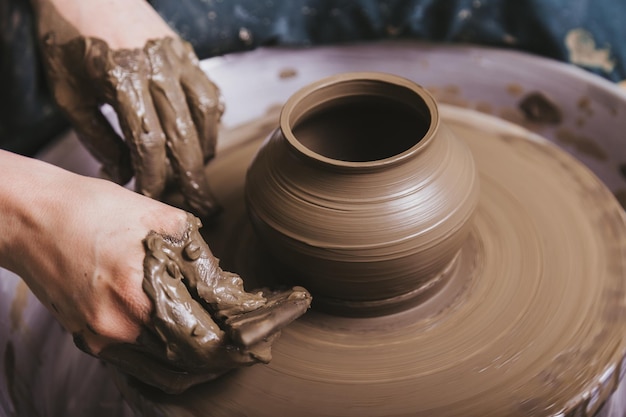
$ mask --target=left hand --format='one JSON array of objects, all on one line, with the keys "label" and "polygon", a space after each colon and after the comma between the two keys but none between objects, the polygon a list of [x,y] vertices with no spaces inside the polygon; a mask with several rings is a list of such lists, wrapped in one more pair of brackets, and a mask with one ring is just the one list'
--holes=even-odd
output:
[{"label": "left hand", "polygon": [[83,350],[117,366],[123,371],[167,392],[180,392],[197,383],[212,379],[233,368],[269,361],[271,346],[281,329],[306,311],[311,301],[307,292],[300,288],[274,293],[247,293],[239,276],[222,270],[199,232],[200,221],[188,213],[125,189],[108,181],[79,176],[45,163],[0,150],[0,161],[6,181],[0,183],[0,266],[17,273],[39,299],[74,337],[76,344]]}]

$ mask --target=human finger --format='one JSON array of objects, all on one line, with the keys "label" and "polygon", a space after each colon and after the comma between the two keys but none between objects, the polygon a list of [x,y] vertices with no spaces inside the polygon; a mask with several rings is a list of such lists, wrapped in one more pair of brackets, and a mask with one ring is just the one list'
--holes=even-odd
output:
[{"label": "human finger", "polygon": [[217,212],[219,207],[211,192],[204,172],[203,155],[197,133],[189,112],[183,91],[179,83],[179,78],[171,75],[177,73],[171,62],[172,52],[168,45],[171,39],[151,41],[147,44],[145,49],[152,71],[150,89],[154,105],[159,115],[161,125],[166,136],[170,162],[173,168],[183,195],[190,208],[201,217],[207,217]]},{"label": "human finger", "polygon": [[75,130],[80,141],[95,159],[102,164],[102,173],[109,179],[121,185],[128,183],[134,174],[131,162],[131,157],[129,149],[113,129],[97,107],[94,108],[84,108],[67,111],[67,115]]},{"label": "human finger", "polygon": [[[258,294],[243,293],[242,282],[228,277],[228,286],[220,278],[222,272],[198,231],[202,223],[189,213],[186,230],[182,234],[166,235],[152,231],[143,240],[145,253],[144,262],[143,290],[153,304],[150,316],[135,342],[114,343],[106,346],[97,353],[99,357],[115,365],[125,372],[166,392],[178,393],[197,383],[213,379],[234,368],[269,362],[271,358],[271,347],[280,334],[280,328],[303,313],[310,305],[310,296],[302,289],[295,289],[290,292],[268,294],[267,299]],[[242,304],[238,310],[233,307]],[[232,314],[225,313],[224,307]]]},{"label": "human finger", "polygon": [[103,166],[103,172],[112,180],[121,184],[127,183],[133,175],[128,149],[99,110],[94,90],[86,88],[75,81],[80,75],[73,72],[80,72],[80,65],[75,61],[85,56],[85,52],[88,47],[85,39],[79,38],[62,45],[56,45],[53,34],[44,38],[42,44],[45,64],[55,100],[73,125],[81,141],[88,150]]},{"label": "human finger", "polygon": [[219,89],[207,76],[200,67],[196,56],[188,42],[181,41],[178,45],[173,45],[183,61],[181,77],[181,84],[187,99],[188,106],[197,130],[203,153],[205,163],[214,157],[220,120],[224,110]]},{"label": "human finger", "polygon": [[135,177],[137,191],[151,198],[159,198],[165,189],[167,170],[166,139],[160,124],[158,116],[153,104],[149,84],[149,67],[142,53],[136,50],[120,50],[113,53],[116,66],[108,71],[108,82],[113,86],[114,94],[111,98],[110,103],[117,112],[121,127],[130,150]]},{"label": "human finger", "polygon": [[210,363],[218,351],[224,337],[224,333],[215,322],[210,315],[192,296],[183,282],[184,278],[177,263],[172,258],[171,250],[166,240],[159,234],[152,232],[145,238],[144,243],[146,254],[144,262],[144,274],[143,289],[154,304],[152,316],[152,325],[162,340],[167,346],[168,359],[183,368],[193,368],[199,363]]},{"label": "human finger", "polygon": [[211,308],[214,317],[218,318],[230,340],[241,347],[250,348],[256,351],[255,355],[259,357],[263,356],[261,346],[255,347],[258,343],[276,333],[306,312],[311,302],[311,296],[304,288],[296,287],[285,291],[249,293],[245,291],[242,280],[238,275],[224,271],[219,266],[219,261],[214,257],[199,231],[201,223],[195,216],[188,215],[188,229],[180,240],[156,241],[150,244],[159,245],[159,250],[166,253],[172,268],[184,278],[185,285],[193,295]]}]

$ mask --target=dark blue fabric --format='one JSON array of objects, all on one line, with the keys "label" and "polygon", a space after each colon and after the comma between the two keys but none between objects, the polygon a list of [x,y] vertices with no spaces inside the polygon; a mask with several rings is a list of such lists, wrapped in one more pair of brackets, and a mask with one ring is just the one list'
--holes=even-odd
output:
[{"label": "dark blue fabric", "polygon": [[[410,38],[438,42],[470,43],[516,49],[568,62],[573,59],[566,40],[578,32],[577,42],[585,44],[590,49],[609,50],[607,65],[591,65],[583,59],[573,62],[612,81],[619,81],[626,78],[626,8],[626,1],[614,0],[152,0],[151,4],[175,30],[192,43],[201,58],[269,45],[305,46],[391,38]],[[0,5],[0,130],[0,146],[24,153],[31,153],[52,134],[63,120],[52,110],[39,67],[31,10],[26,0],[1,0]]]},{"label": "dark blue fabric", "polygon": [[43,70],[39,64],[38,48],[34,31],[34,21],[28,0],[0,0],[0,147],[24,154],[33,154],[53,136],[61,131],[68,124],[60,115],[47,90],[47,86]]},{"label": "dark blue fabric", "polygon": [[152,4],[168,23],[193,44],[200,56],[204,57],[274,44],[299,46],[389,38],[412,38],[431,41],[471,43],[517,49],[569,62],[566,38],[570,31],[577,29],[587,31],[595,41],[597,48],[610,48],[614,69],[607,71],[592,67],[587,68],[613,81],[626,79],[626,1],[606,0],[279,0],[177,0],[151,0]]}]

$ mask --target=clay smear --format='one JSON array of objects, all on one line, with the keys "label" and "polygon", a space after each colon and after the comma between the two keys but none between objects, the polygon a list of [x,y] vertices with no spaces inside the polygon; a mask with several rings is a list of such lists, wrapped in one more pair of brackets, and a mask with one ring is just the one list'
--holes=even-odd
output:
[{"label": "clay smear", "polygon": [[134,345],[120,344],[106,347],[98,356],[118,366],[120,370],[167,392],[178,393],[197,383],[213,379],[234,368],[269,362],[271,358],[271,345],[280,334],[280,330],[308,310],[311,300],[307,291],[299,287],[282,292],[245,292],[241,278],[236,274],[223,271],[199,233],[200,221],[189,214],[187,231],[181,239],[152,232],[144,241],[146,256],[144,264],[144,290],[154,305],[151,323]]}]

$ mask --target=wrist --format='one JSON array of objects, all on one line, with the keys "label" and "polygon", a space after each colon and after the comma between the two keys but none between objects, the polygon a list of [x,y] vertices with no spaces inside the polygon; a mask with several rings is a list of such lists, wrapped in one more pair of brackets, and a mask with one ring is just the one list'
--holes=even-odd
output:
[{"label": "wrist", "polygon": [[131,49],[142,48],[148,40],[178,35],[165,23],[154,9],[144,0],[32,0],[36,11],[40,37],[51,33],[55,35],[56,43],[64,43],[78,36],[98,38],[104,40],[111,49]]}]

